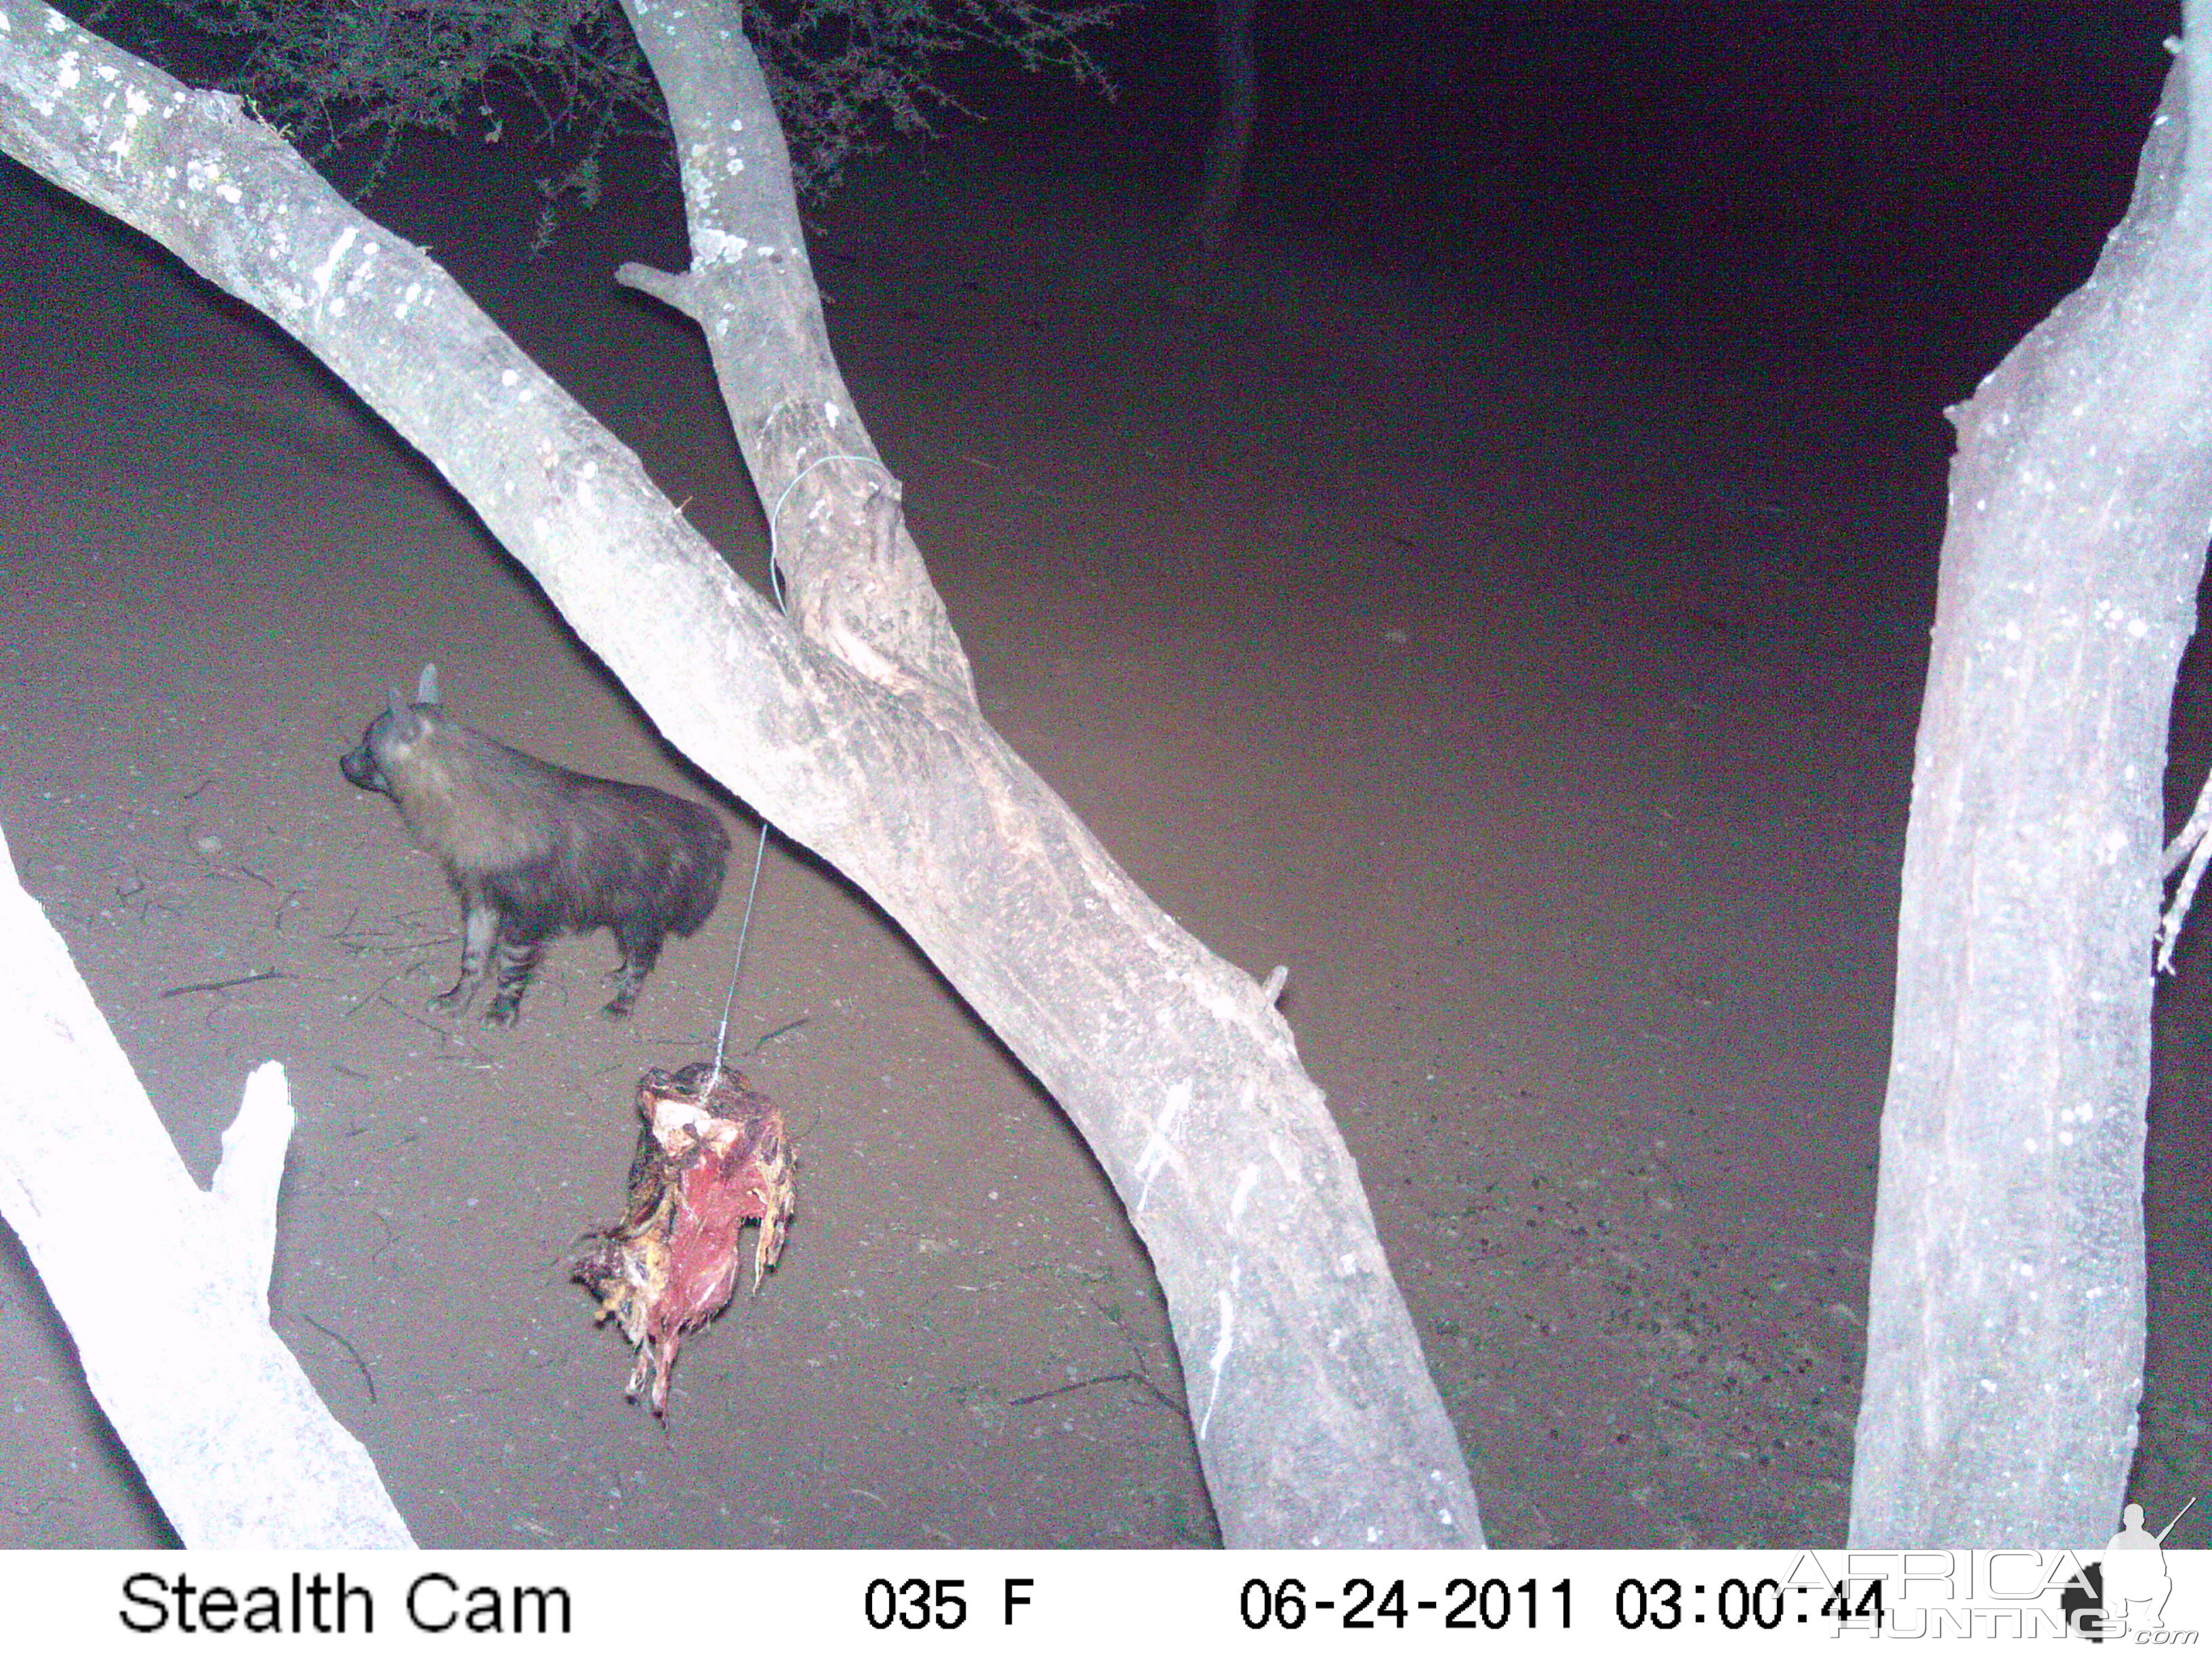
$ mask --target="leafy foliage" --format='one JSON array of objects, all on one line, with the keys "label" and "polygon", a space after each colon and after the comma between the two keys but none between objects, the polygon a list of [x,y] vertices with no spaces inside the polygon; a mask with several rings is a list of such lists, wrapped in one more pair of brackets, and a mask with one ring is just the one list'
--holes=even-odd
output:
[{"label": "leafy foliage", "polygon": [[[161,6],[227,48],[226,83],[318,157],[364,137],[376,144],[362,192],[380,179],[401,136],[410,128],[503,138],[507,94],[518,94],[542,123],[544,140],[572,145],[581,156],[562,179],[539,182],[550,204],[566,192],[596,200],[599,154],[609,137],[624,131],[665,130],[661,97],[616,0],[160,0]],[[746,28],[770,84],[801,192],[817,193],[838,183],[845,161],[890,131],[927,130],[930,112],[959,106],[932,76],[938,61],[979,45],[1007,51],[1030,70],[1051,68],[1106,88],[1103,72],[1077,38],[1123,9],[1118,0],[1071,5],[1058,0],[760,0],[744,6]]]}]

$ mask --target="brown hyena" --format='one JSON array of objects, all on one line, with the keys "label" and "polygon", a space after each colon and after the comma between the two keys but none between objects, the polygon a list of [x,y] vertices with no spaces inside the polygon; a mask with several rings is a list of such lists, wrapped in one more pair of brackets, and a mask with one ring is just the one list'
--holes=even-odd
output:
[{"label": "brown hyena", "polygon": [[574,773],[502,745],[448,717],[440,702],[435,666],[426,666],[411,706],[396,692],[340,766],[349,782],[390,796],[416,842],[439,859],[463,906],[463,950],[459,981],[432,1005],[453,1014],[467,1009],[497,947],[496,992],[483,1018],[488,1024],[513,1024],[548,938],[608,927],[622,954],[607,1017],[627,1015],[668,933],[690,938],[714,909],[723,878],[729,839],[718,816],[709,809],[650,787]]}]

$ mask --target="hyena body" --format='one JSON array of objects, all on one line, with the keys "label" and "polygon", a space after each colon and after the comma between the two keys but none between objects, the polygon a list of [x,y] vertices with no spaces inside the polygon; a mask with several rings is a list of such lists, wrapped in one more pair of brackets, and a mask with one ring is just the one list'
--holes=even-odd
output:
[{"label": "hyena body", "polygon": [[708,808],[649,787],[574,773],[507,747],[451,719],[440,704],[435,667],[426,667],[413,705],[396,693],[340,764],[349,782],[390,796],[417,842],[440,859],[463,909],[463,951],[459,981],[432,1005],[451,1013],[465,1012],[496,956],[496,991],[483,1019],[488,1024],[512,1024],[547,939],[609,928],[623,956],[605,1012],[611,1018],[627,1015],[668,933],[689,938],[714,909],[723,878],[729,840],[719,817]]}]

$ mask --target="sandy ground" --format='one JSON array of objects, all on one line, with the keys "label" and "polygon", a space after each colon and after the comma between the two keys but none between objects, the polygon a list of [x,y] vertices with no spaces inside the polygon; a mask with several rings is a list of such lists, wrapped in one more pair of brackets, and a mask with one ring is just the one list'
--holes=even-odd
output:
[{"label": "sandy ground", "polygon": [[[1703,252],[1612,230],[1495,225],[1449,264],[1409,259],[1261,215],[1208,313],[1176,310],[1152,269],[1181,176],[1107,123],[1052,143],[1016,124],[863,168],[814,237],[837,346],[1001,728],[1170,913],[1247,970],[1291,969],[1284,1008],[1359,1161],[1388,1251],[1472,1460],[1492,1541],[1510,1546],[1838,1545],[1844,1525],[1911,734],[1925,656],[1948,434],[1940,419],[2021,326],[2085,271],[2102,224],[1884,248],[1763,231]],[[283,1060],[300,1112],[271,1299],[276,1328],[376,1462],[419,1539],[431,1546],[1199,1546],[1215,1540],[1156,1283],[1110,1193],[1060,1114],[865,898],[787,843],[770,850],[734,1030],[738,1057],[799,1133],[800,1213],[780,1269],[684,1350],[665,1425],[622,1399],[628,1354],[564,1270],[576,1236],[619,1211],[638,1073],[708,1055],[742,906],[670,951],[627,1028],[596,1018],[606,939],[562,945],[513,1031],[431,1015],[457,955],[453,900],[384,801],[347,787],[335,765],[385,695],[433,659],[462,719],[558,763],[715,799],[747,858],[753,821],[674,757],[429,470],[270,328],[9,164],[0,186],[0,826],[200,1179],[254,1064]],[[447,261],[520,341],[615,428],[750,580],[763,570],[762,526],[690,327],[608,284],[620,258],[680,264],[672,197],[632,191],[525,268],[528,192],[467,156],[374,210]],[[2136,1495],[2158,1523],[2211,1484],[2203,950],[2163,1006],[2151,1170],[2153,1359]],[[147,1546],[171,1537],[88,1395],[67,1340],[11,1237],[0,1241],[0,1543]],[[2202,775],[2212,720],[2200,664],[2184,689],[2176,793]],[[2203,1504],[2171,1543],[2212,1540]]]}]

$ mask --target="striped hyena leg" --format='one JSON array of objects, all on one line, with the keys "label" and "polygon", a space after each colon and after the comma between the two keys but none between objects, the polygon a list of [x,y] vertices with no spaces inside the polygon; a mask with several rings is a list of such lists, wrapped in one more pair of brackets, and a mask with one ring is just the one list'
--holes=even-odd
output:
[{"label": "striped hyena leg", "polygon": [[432,1006],[444,1012],[456,1014],[465,1012],[485,974],[489,954],[499,929],[499,912],[479,890],[462,893],[464,915],[463,952],[459,977],[453,987],[432,1000]]},{"label": "striped hyena leg", "polygon": [[497,991],[483,1019],[487,1025],[511,1026],[518,1018],[520,1004],[535,975],[546,933],[534,929],[520,917],[511,914],[502,917],[497,948]]},{"label": "striped hyena leg", "polygon": [[665,938],[665,931],[651,915],[634,915],[616,923],[611,929],[622,957],[622,963],[611,977],[615,988],[613,998],[600,1010],[607,1018],[623,1018],[629,1013],[642,982],[655,964]]}]

